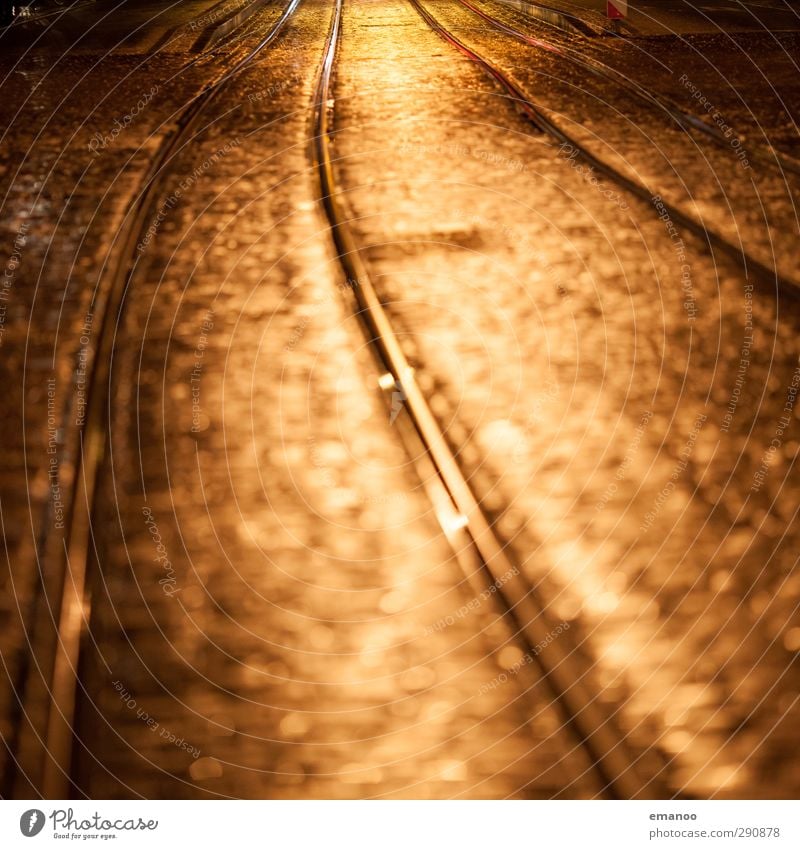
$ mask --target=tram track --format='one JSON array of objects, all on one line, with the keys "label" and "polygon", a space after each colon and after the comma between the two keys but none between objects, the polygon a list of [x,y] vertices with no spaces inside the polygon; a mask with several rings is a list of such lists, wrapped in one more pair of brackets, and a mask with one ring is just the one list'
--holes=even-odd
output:
[{"label": "tram track", "polygon": [[[343,202],[344,189],[338,182],[332,149],[335,101],[332,85],[341,30],[343,1],[336,0],[314,98],[312,158],[319,180],[319,201],[325,214],[338,263],[354,302],[353,306],[380,375],[378,383],[389,407],[398,390],[404,401],[394,425],[432,504],[439,523],[468,581],[498,586],[497,597],[505,623],[526,656],[535,659],[539,672],[563,718],[565,724],[585,752],[603,795],[613,798],[645,798],[663,795],[662,778],[648,769],[642,753],[635,750],[620,727],[613,711],[602,705],[575,650],[563,641],[548,641],[556,626],[540,593],[514,564],[506,542],[500,537],[464,473],[454,451],[432,411],[372,281]],[[548,644],[546,653],[536,650],[542,644]]]},{"label": "tram track", "polygon": [[[582,70],[622,88],[640,101],[658,110],[685,131],[695,130],[710,138],[718,147],[732,154],[730,140],[719,127],[707,123],[696,115],[683,109],[676,101],[663,93],[655,93],[632,78],[625,76],[609,65],[596,58],[584,54],[577,50],[567,48],[539,36],[532,36],[505,23],[479,7],[469,0],[457,0],[458,3],[494,28],[519,42],[535,48],[553,53],[561,58],[578,66]],[[748,157],[761,164],[776,170],[785,177],[785,171],[800,176],[800,162],[779,151],[748,143]]]},{"label": "tram track", "polygon": [[[87,401],[83,429],[71,426],[71,402],[61,416],[62,431],[69,435],[64,455],[73,459],[74,473],[63,488],[71,493],[67,507],[62,554],[59,565],[53,610],[42,585],[33,602],[32,623],[51,622],[55,632],[42,635],[28,650],[15,686],[19,712],[13,724],[16,736],[9,743],[14,769],[7,769],[5,796],[15,795],[15,787],[35,788],[44,798],[70,798],[73,789],[70,782],[76,706],[80,688],[79,665],[82,639],[92,611],[87,577],[95,546],[92,523],[98,479],[102,471],[107,446],[111,371],[115,339],[124,308],[126,296],[137,267],[137,246],[146,232],[172,162],[203,129],[202,121],[208,108],[223,94],[225,84],[247,67],[277,40],[302,1],[289,0],[277,20],[244,57],[200,92],[175,119],[173,129],[163,137],[109,251],[111,269],[104,274],[107,284],[97,292],[91,306],[96,343],[87,351]],[[36,720],[43,713],[32,704],[32,693],[42,677],[47,677],[47,706],[42,723]],[[36,558],[41,576],[46,549],[53,545],[52,534],[44,531],[36,543]],[[23,718],[29,727],[27,745],[20,740]],[[38,763],[30,763],[30,751],[38,752]],[[48,572],[56,567],[50,562]]]},{"label": "tram track", "polygon": [[[389,404],[399,389],[405,400],[396,427],[432,502],[441,525],[467,578],[501,585],[499,593],[503,614],[522,651],[534,657],[566,724],[586,752],[604,794],[616,798],[663,797],[661,778],[644,767],[642,756],[629,743],[611,708],[601,705],[567,641],[550,643],[545,653],[536,649],[556,628],[544,602],[514,563],[459,463],[456,454],[432,412],[372,282],[346,214],[331,147],[335,105],[333,86],[343,9],[343,0],[336,0],[314,97],[312,154],[319,179],[320,199],[340,266],[381,375],[380,385]],[[136,266],[136,246],[147,226],[172,161],[201,129],[201,119],[224,85],[276,39],[301,2],[292,0],[269,32],[240,62],[197,96],[178,118],[174,131],[162,141],[116,241],[114,267],[105,291],[93,307],[100,328],[91,361],[91,379],[85,429],[78,433],[77,462],[64,555],[64,571],[52,681],[52,700],[43,741],[46,757],[41,788],[46,798],[67,798],[70,794],[70,769],[76,700],[81,686],[78,669],[82,636],[91,611],[86,578],[94,552],[92,525],[97,486],[107,448],[111,366],[115,335]],[[517,574],[514,581],[500,580],[510,572]]]},{"label": "tram track", "polygon": [[575,137],[561,128],[542,108],[533,102],[529,95],[494,62],[465,43],[446,27],[418,0],[409,0],[410,4],[433,32],[475,64],[504,90],[522,116],[538,131],[564,146],[568,146],[571,154],[634,197],[643,202],[657,215],[668,218],[674,225],[679,225],[699,239],[712,255],[718,252],[734,262],[741,270],[747,283],[753,283],[777,296],[781,295],[793,301],[800,299],[800,281],[788,276],[748,253],[741,242],[737,245],[718,232],[706,226],[692,215],[661,196],[659,191],[632,177],[627,176],[618,169],[593,153]]}]

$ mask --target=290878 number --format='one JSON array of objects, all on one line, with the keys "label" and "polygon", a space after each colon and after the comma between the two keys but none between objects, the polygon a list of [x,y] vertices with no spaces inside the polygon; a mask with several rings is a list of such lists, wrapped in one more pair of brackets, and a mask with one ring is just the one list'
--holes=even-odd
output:
[{"label": "290878 number", "polygon": [[749,837],[767,838],[774,837],[780,837],[780,828],[766,827],[739,827],[736,832],[736,838]]}]

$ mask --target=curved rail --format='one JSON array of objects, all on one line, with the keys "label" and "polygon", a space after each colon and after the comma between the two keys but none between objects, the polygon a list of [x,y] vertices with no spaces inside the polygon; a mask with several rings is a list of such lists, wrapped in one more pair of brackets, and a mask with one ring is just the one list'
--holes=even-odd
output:
[{"label": "curved rail", "polygon": [[447,29],[417,0],[408,0],[420,16],[436,34],[475,63],[510,95],[521,114],[539,130],[564,145],[569,145],[578,157],[591,167],[658,212],[664,211],[670,218],[703,241],[711,251],[717,250],[734,261],[741,267],[746,280],[753,280],[793,300],[800,300],[800,282],[781,274],[777,268],[772,268],[748,254],[742,246],[735,245],[719,233],[705,226],[691,215],[651,191],[645,184],[627,176],[589,151],[586,147],[562,129],[540,108],[533,103],[521,88],[506,75],[497,65],[468,46]]},{"label": "curved rail", "polygon": [[[535,660],[567,723],[587,753],[603,791],[613,798],[634,798],[653,794],[658,781],[644,774],[640,759],[630,748],[625,736],[588,686],[573,652],[556,641],[541,655],[535,648],[550,636],[555,626],[533,587],[513,565],[506,550],[480,505],[428,404],[375,289],[340,200],[331,149],[333,96],[331,85],[341,24],[342,0],[336,0],[314,101],[313,157],[319,180],[320,198],[341,269],[356,302],[356,312],[381,374],[379,384],[389,398],[399,388],[406,399],[401,413],[395,421],[409,455],[433,503],[438,520],[469,580],[481,577],[497,584],[505,615],[519,644]],[[516,575],[511,581],[501,579],[509,574]]]},{"label": "curved rail", "polygon": [[[537,36],[531,36],[503,22],[476,6],[469,0],[457,0],[460,4],[498,30],[525,44],[554,53],[566,60],[573,62],[596,77],[609,81],[625,89],[642,101],[663,110],[678,126],[685,130],[695,129],[705,134],[727,152],[731,152],[730,140],[719,127],[707,123],[695,114],[688,112],[669,96],[659,93],[655,93],[598,59],[553,43]],[[800,162],[778,150],[752,143],[748,145],[748,156],[764,165],[777,169],[782,174],[787,171],[800,175]]]},{"label": "curved rail", "polygon": [[43,762],[38,782],[43,798],[69,798],[71,791],[70,773],[74,738],[73,728],[78,688],[78,665],[82,636],[90,615],[91,602],[87,587],[88,562],[93,553],[92,520],[99,472],[106,450],[111,365],[115,336],[124,308],[125,296],[136,267],[136,247],[149,223],[149,216],[171,161],[194,136],[203,113],[219,96],[225,84],[275,41],[297,9],[302,0],[289,0],[278,20],[252,49],[218,80],[206,87],[181,113],[174,131],[163,140],[143,181],[141,189],[131,204],[115,243],[116,256],[108,285],[91,307],[99,326],[94,350],[90,352],[87,370],[90,374],[84,429],[78,435],[76,469],[66,521],[62,583],[59,608],[56,612],[56,636],[46,728],[39,742],[43,750]]}]

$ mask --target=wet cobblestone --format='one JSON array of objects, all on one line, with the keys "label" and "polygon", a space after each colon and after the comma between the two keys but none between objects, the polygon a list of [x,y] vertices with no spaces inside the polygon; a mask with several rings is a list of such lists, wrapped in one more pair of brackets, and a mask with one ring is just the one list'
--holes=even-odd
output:
[{"label": "wet cobblestone", "polygon": [[[5,389],[5,413],[1,420],[4,468],[0,490],[9,567],[2,576],[0,646],[9,676],[0,687],[0,725],[4,738],[11,739],[16,724],[13,692],[23,681],[26,646],[34,639],[32,624],[57,602],[59,559],[63,550],[64,512],[69,506],[87,364],[87,354],[96,342],[93,304],[115,259],[115,238],[132,197],[139,191],[151,157],[185,101],[223,71],[209,68],[207,62],[185,71],[187,56],[178,52],[155,55],[98,54],[98,46],[61,53],[55,63],[46,52],[33,50],[20,33],[10,48],[6,32],[2,109],[5,117],[0,162],[3,202],[4,277],[0,368]],[[45,564],[44,596],[38,596],[37,553]],[[187,4],[185,28],[199,4]],[[48,629],[41,623],[37,640]]]},{"label": "wet cobblestone", "polygon": [[[778,449],[767,457],[773,495],[752,493],[753,476],[781,418],[797,366],[796,329],[788,313],[779,322],[772,297],[744,286],[735,268],[709,259],[696,240],[680,232],[680,256],[664,222],[642,203],[609,195],[606,182],[592,182],[518,118],[489,84],[436,37],[400,3],[383,33],[364,54],[353,22],[337,87],[339,157],[354,219],[366,243],[381,295],[403,332],[409,354],[427,382],[435,410],[503,532],[561,615],[576,625],[593,657],[604,697],[620,707],[636,740],[660,739],[672,790],[701,795],[791,795],[797,776],[790,763],[775,773],[773,753],[786,746],[797,686],[793,633],[797,604],[793,574],[795,417],[791,409]],[[754,616],[752,601],[763,581],[770,587],[756,604],[780,598],[774,616]],[[445,23],[461,18],[454,5],[428,3]],[[414,90],[414,119],[397,106]],[[756,694],[778,689],[784,696],[761,700]],[[366,80],[389,80],[394,84],[383,88]],[[546,106],[550,95],[535,87]],[[745,359],[746,380],[737,382]]]},{"label": "wet cobblestone", "polygon": [[[522,666],[494,605],[460,571],[396,434],[320,212],[310,154],[313,87],[328,27],[330,3],[306,0],[273,48],[225,88],[196,137],[171,162],[138,243],[113,352],[109,437],[94,515],[91,611],[82,657],[74,795],[98,798],[592,797],[603,792],[533,664]],[[793,748],[800,694],[796,508],[800,367],[794,311],[659,212],[621,193],[531,128],[481,72],[433,34],[408,2],[347,1],[334,92],[336,167],[376,285],[450,443],[518,565],[544,595],[562,638],[593,663],[592,686],[642,750],[657,748],[670,794],[791,798],[800,780]],[[213,38],[214,15],[236,4],[187,3],[181,13],[130,34],[139,16],[86,33],[79,17],[50,34],[50,53],[33,49],[33,30],[8,49],[3,64],[3,276],[0,288],[0,363],[9,414],[0,419],[4,466],[0,495],[10,569],[3,575],[0,648],[13,687],[28,676],[25,647],[46,643],[62,547],[98,322],[92,300],[113,278],[124,217],[153,158],[188,102],[262,37],[281,9],[270,4],[249,19],[225,50],[187,65]],[[797,276],[797,187],[674,129],[565,65],[493,33],[457,4],[427,1],[426,8],[505,67],[576,135],[789,275]],[[789,60],[796,35],[782,34],[774,57],[765,37],[749,34],[739,46],[770,78],[746,74],[720,38],[602,40],[580,47],[624,70],[636,56],[638,78],[693,107],[692,89],[675,79],[680,69],[743,135],[796,154],[797,87]],[[0,733],[9,740],[21,723],[5,681],[0,693]],[[32,690],[35,714],[48,704],[41,686]],[[135,13],[148,22],[159,3]],[[480,2],[511,22],[520,17]]]},{"label": "wet cobblestone", "polygon": [[489,604],[444,628],[433,627],[472,598],[393,434],[346,298],[316,204],[307,146],[312,84],[328,27],[322,4],[306,3],[262,66],[237,78],[225,98],[226,120],[208,131],[174,167],[173,185],[232,138],[249,140],[232,146],[173,208],[142,253],[119,343],[114,409],[113,456],[104,484],[102,526],[115,529],[101,545],[82,722],[86,737],[77,772],[82,793],[112,795],[323,797],[589,796],[599,791],[542,686],[534,680],[524,697],[516,683],[480,691],[503,670],[493,642],[496,613]]}]

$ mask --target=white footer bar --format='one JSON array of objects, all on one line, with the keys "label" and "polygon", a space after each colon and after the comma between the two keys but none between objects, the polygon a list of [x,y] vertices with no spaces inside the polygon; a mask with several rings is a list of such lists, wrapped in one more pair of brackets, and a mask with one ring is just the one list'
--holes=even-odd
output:
[{"label": "white footer bar", "polygon": [[793,801],[608,802],[582,801],[526,802],[428,802],[424,801],[370,802],[282,801],[98,801],[50,802],[32,801],[0,801],[0,847],[81,844],[189,849],[193,846],[251,847],[283,849],[315,849],[333,847],[352,849],[452,849],[500,849],[504,847],[541,847],[633,849],[644,847],[705,847],[719,849],[800,848],[800,803]]}]

